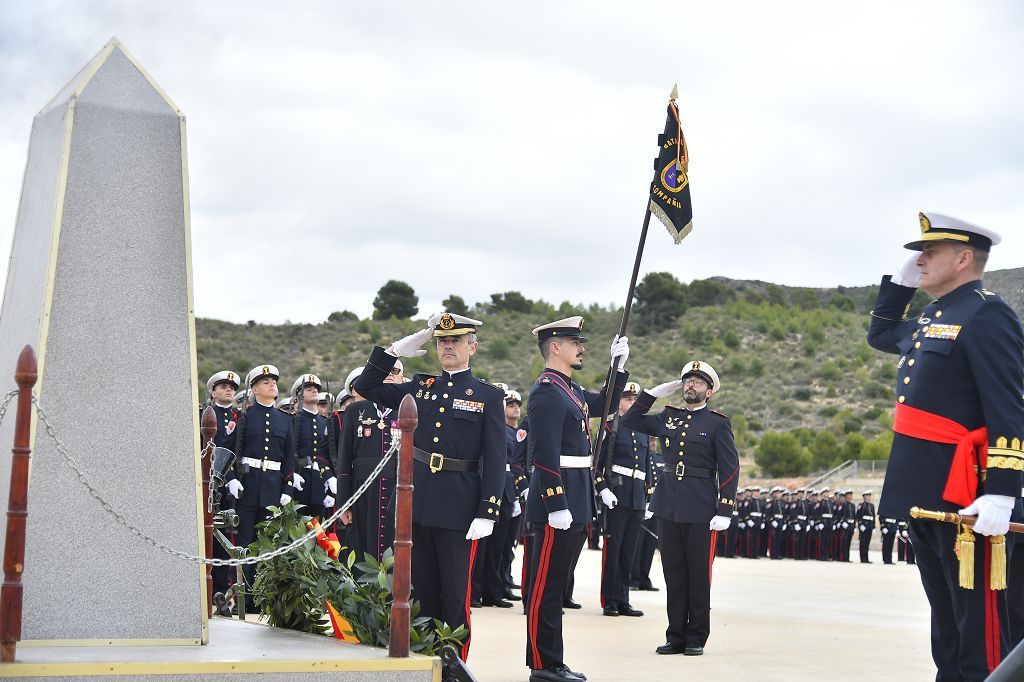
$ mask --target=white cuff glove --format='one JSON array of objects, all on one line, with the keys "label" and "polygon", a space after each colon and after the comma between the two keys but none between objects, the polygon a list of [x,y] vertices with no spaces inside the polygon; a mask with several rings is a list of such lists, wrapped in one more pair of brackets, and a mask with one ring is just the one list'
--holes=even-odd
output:
[{"label": "white cuff glove", "polygon": [[653,512],[650,511],[649,505],[648,503],[645,507],[644,514],[644,519],[645,521],[651,519],[653,516]]},{"label": "white cuff glove", "polygon": [[920,286],[921,268],[917,264],[917,260],[921,256],[921,252],[914,252],[912,256],[897,269],[895,274],[891,278],[891,283],[911,288],[916,288]]},{"label": "white cuff glove", "polygon": [[518,499],[513,501],[512,519],[522,514],[522,507]]},{"label": "white cuff glove", "polygon": [[529,493],[529,488],[525,488],[521,494],[521,496],[524,502],[527,501]]},{"label": "white cuff glove", "polygon": [[723,531],[729,528],[731,521],[731,517],[726,516],[716,515],[711,520],[709,526],[711,531]]},{"label": "white cuff glove", "polygon": [[282,494],[280,498],[280,506],[284,506],[288,504],[292,501],[292,497],[291,496],[286,494]]},{"label": "white cuff glove", "polygon": [[646,390],[646,392],[656,398],[664,398],[674,393],[682,388],[683,382],[682,380],[675,380],[655,386]]},{"label": "white cuff glove", "polygon": [[611,361],[612,366],[616,364],[616,358],[621,358],[618,362],[617,367],[619,371],[623,371],[629,355],[628,337],[624,336],[620,338],[617,334],[610,347]]},{"label": "white cuff glove", "polygon": [[849,528],[849,524],[847,522],[843,522],[842,524],[842,528],[845,529]]},{"label": "white cuff glove", "polygon": [[240,492],[244,491],[244,487],[238,479],[232,479],[226,483],[226,488],[229,494],[237,499],[240,497]]},{"label": "white cuff glove", "polygon": [[567,509],[548,513],[548,524],[553,528],[560,530],[566,530],[570,528],[573,519],[571,512]]},{"label": "white cuff glove", "polygon": [[861,524],[858,527],[859,531],[862,533],[866,532],[866,528],[865,525]]},{"label": "white cuff glove", "polygon": [[960,510],[960,515],[976,515],[977,519],[973,527],[974,531],[986,536],[1005,535],[1009,529],[1009,521],[1015,505],[1015,498],[1009,496],[986,494],[978,498],[966,508]]},{"label": "white cuff glove", "polygon": [[475,518],[472,522],[468,530],[466,537],[467,540],[478,540],[487,537],[491,535],[495,524],[494,520],[479,518]]},{"label": "white cuff glove", "polygon": [[333,476],[325,481],[325,492],[329,490],[332,495],[337,494],[337,478]]},{"label": "white cuff glove", "polygon": [[887,528],[882,528],[882,532],[884,536],[885,535],[889,533],[889,529]]},{"label": "white cuff glove", "polygon": [[415,357],[425,355],[427,351],[421,348],[432,335],[433,325],[419,331],[394,342],[385,352],[396,357]]},{"label": "white cuff glove", "polygon": [[305,480],[302,476],[297,473],[293,473],[293,487],[298,491],[302,491]]},{"label": "white cuff glove", "polygon": [[327,494],[323,499],[323,506],[326,508],[333,508],[336,502],[335,498]]},{"label": "white cuff glove", "polygon": [[778,528],[778,522],[773,520],[771,523],[772,528]]},{"label": "white cuff glove", "polygon": [[798,532],[801,531],[801,525],[799,524],[795,524],[794,526],[794,530]]},{"label": "white cuff glove", "polygon": [[618,502],[617,498],[613,492],[606,488],[600,491],[599,495],[603,504],[610,509],[614,508]]}]

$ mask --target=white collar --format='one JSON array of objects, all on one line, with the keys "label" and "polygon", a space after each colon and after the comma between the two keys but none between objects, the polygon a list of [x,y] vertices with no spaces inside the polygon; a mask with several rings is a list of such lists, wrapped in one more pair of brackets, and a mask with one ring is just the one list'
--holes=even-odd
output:
[{"label": "white collar", "polygon": [[684,409],[691,412],[695,412],[705,408],[707,407],[707,403],[706,402],[700,406],[701,407],[691,408],[687,405]]},{"label": "white collar", "polygon": [[273,408],[275,405],[273,401],[269,404],[264,404],[257,399],[256,398],[255,403],[263,407],[268,408]]},{"label": "white collar", "polygon": [[302,409],[306,412],[314,415],[318,414],[318,410],[310,410],[310,409],[303,406],[304,407]]},{"label": "white collar", "polygon": [[450,375],[454,375],[465,371],[467,371],[470,369],[467,365],[467,367],[462,369],[452,371],[444,370],[442,370],[446,372]]},{"label": "white collar", "polygon": [[218,407],[223,409],[227,409],[231,407],[232,407],[232,403],[225,404],[221,404],[218,402],[213,403]]}]

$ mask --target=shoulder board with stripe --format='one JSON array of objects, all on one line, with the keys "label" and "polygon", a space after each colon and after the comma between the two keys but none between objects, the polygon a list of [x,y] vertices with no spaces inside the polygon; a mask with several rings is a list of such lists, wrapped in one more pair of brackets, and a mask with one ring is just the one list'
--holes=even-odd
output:
[{"label": "shoulder board with stripe", "polygon": [[727,420],[731,419],[726,415],[723,413],[710,408],[707,408],[709,412],[717,415]]}]

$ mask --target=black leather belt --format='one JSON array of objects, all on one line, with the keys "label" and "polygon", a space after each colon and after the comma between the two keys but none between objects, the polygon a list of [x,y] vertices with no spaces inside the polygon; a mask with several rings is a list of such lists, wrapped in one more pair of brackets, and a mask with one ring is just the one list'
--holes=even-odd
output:
[{"label": "black leather belt", "polygon": [[428,465],[432,474],[441,471],[464,472],[478,471],[479,466],[479,460],[463,460],[447,457],[440,453],[429,453],[419,448],[414,448],[414,459]]},{"label": "black leather belt", "polygon": [[716,470],[712,469],[702,468],[685,465],[683,461],[678,461],[675,465],[675,476],[681,477],[712,478],[716,476]]}]

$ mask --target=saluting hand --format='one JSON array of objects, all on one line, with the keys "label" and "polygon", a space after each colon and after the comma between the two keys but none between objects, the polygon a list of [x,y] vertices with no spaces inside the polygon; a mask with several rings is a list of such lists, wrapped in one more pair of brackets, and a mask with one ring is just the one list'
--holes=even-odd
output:
[{"label": "saluting hand", "polygon": [[664,398],[674,393],[683,387],[683,381],[680,379],[658,385],[646,390],[646,392],[656,398]]},{"label": "saluting hand", "polygon": [[891,283],[911,288],[916,288],[920,286],[921,269],[917,262],[921,255],[921,252],[917,251],[906,261],[898,267],[894,275],[891,277]]},{"label": "saluting hand", "polygon": [[421,348],[425,344],[432,334],[433,324],[425,328],[394,342],[386,351],[389,354],[399,358],[406,357],[416,357],[425,355],[427,351]]}]

